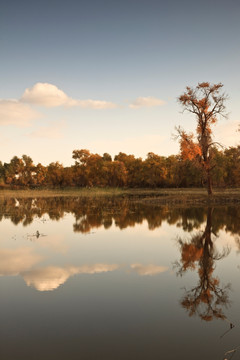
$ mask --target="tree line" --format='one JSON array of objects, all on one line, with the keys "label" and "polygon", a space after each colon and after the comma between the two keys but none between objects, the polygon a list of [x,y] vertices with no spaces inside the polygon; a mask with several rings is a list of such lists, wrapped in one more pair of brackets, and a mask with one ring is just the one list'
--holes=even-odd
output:
[{"label": "tree line", "polygon": [[198,83],[195,88],[187,87],[184,93],[177,98],[184,111],[188,112],[194,115],[197,125],[195,134],[187,132],[179,126],[176,130],[180,146],[180,155],[165,157],[149,152],[145,160],[121,152],[112,159],[111,155],[104,152],[103,156],[91,153],[87,149],[74,150],[72,156],[76,163],[69,167],[65,167],[57,161],[51,163],[45,167],[40,163],[35,166],[31,157],[24,155],[20,158],[14,156],[9,163],[0,164],[0,185],[32,187],[46,186],[51,187],[64,187],[68,186],[85,187],[99,186],[104,187],[181,187],[200,187],[206,185],[208,194],[212,196],[212,186],[239,186],[240,178],[240,146],[230,148],[222,150],[221,144],[213,140],[212,125],[216,123],[219,117],[227,117],[225,105],[228,96],[221,92],[223,83],[211,84],[207,82]]},{"label": "tree line", "polygon": [[[165,157],[149,152],[145,159],[126,154],[121,152],[112,159],[111,155],[107,153],[101,155],[92,153],[88,150],[83,149],[79,150],[74,150],[72,156],[75,162],[72,166],[65,167],[59,162],[53,162],[46,166],[39,163],[35,165],[31,157],[26,155],[20,157],[14,156],[9,163],[4,163],[0,162],[0,183],[1,187],[25,187],[29,188],[42,187],[90,187],[94,186],[99,187],[133,187],[146,188],[169,187],[201,187],[205,186],[207,179],[200,166],[196,166],[196,158],[185,158],[182,154]],[[211,171],[211,180],[214,187],[235,187],[240,185],[240,146],[227,148],[223,150],[215,147],[211,149],[211,156],[214,161],[214,166]]]}]

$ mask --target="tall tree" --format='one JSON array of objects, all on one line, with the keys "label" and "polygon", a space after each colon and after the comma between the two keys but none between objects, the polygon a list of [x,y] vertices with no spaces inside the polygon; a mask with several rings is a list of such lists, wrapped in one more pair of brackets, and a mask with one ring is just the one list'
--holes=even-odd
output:
[{"label": "tall tree", "polygon": [[197,159],[202,168],[207,181],[208,194],[212,196],[212,170],[214,166],[212,159],[213,159],[212,149],[217,143],[212,141],[212,126],[217,120],[219,116],[226,117],[225,106],[225,102],[228,96],[224,93],[221,93],[222,83],[215,84],[211,84],[208,82],[197,83],[199,84],[194,88],[186,87],[186,90],[178,99],[183,108],[183,110],[191,113],[195,115],[197,121],[196,136],[191,133],[187,134],[181,127],[177,128],[180,139],[180,147],[183,158],[192,160],[193,159]]}]

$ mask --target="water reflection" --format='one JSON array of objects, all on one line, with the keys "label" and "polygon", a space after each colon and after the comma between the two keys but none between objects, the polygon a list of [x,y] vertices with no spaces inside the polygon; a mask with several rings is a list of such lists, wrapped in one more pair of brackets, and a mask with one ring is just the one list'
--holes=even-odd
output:
[{"label": "water reflection", "polygon": [[[35,199],[0,199],[0,278],[1,290],[0,303],[3,325],[0,329],[1,353],[3,359],[31,359],[39,352],[39,358],[50,359],[96,359],[121,359],[125,358],[152,359],[160,356],[169,359],[186,358],[200,360],[204,358],[218,359],[224,354],[228,358],[238,348],[232,349],[232,344],[238,344],[237,325],[229,335],[229,323],[211,320],[232,318],[238,324],[239,282],[239,252],[229,251],[228,242],[235,250],[239,250],[240,226],[240,211],[239,207],[193,208],[176,208],[147,205],[127,198],[88,199],[72,198],[39,198]],[[177,277],[172,265],[178,258],[177,271],[183,277]],[[229,287],[223,285],[231,281],[234,292],[229,292]],[[193,322],[186,313],[191,316],[196,315]],[[221,335],[222,340],[216,345],[216,341]],[[231,307],[227,308],[231,296]]]},{"label": "water reflection", "polygon": [[[39,291],[51,291],[57,289],[61,285],[65,283],[71,276],[79,274],[88,274],[92,275],[115,271],[121,267],[117,264],[99,264],[87,265],[87,264],[79,267],[71,266],[60,267],[54,266],[49,266],[44,268],[40,268],[24,271],[20,271],[12,273],[8,267],[7,271],[1,273],[1,275],[21,275],[25,281],[27,285],[33,287]],[[147,265],[142,264],[138,263],[139,264],[131,264],[130,266],[131,270],[135,272],[141,276],[151,276],[159,274],[167,271],[169,267],[160,266],[151,264]],[[125,267],[125,271],[127,272],[129,268]]]},{"label": "water reflection", "polygon": [[28,286],[32,286],[39,291],[49,291],[57,289],[61,285],[67,281],[69,277],[78,274],[97,274],[116,270],[119,266],[115,264],[95,264],[93,265],[85,265],[80,267],[68,266],[64,268],[54,266],[50,266],[45,268],[35,269],[30,271],[26,271],[21,274]]},{"label": "water reflection", "polygon": [[197,314],[202,320],[209,321],[213,320],[214,318],[227,319],[223,312],[222,307],[227,307],[229,304],[229,298],[228,291],[231,285],[222,286],[219,279],[214,275],[215,261],[220,260],[227,256],[231,250],[228,247],[224,248],[220,254],[217,249],[213,241],[212,236],[216,237],[213,231],[212,218],[213,208],[208,208],[207,213],[207,219],[205,228],[203,232],[198,232],[189,240],[179,238],[178,243],[180,248],[181,258],[180,262],[177,263],[178,269],[178,274],[182,276],[187,270],[192,270],[197,268],[199,279],[197,286],[195,286],[190,290],[186,290],[186,293],[181,302],[182,307],[186,309],[187,313],[191,316]]},{"label": "water reflection", "polygon": [[[176,264],[178,268],[178,274],[182,275],[188,270],[197,269],[199,280],[198,285],[187,291],[181,303],[190,316],[197,314],[204,320],[209,321],[215,318],[225,318],[221,306],[227,306],[229,301],[228,296],[229,286],[221,287],[218,278],[213,274],[216,260],[222,259],[228,255],[230,249],[226,248],[219,254],[212,239],[222,229],[235,235],[236,244],[239,248],[240,220],[240,208],[224,207],[214,209],[214,222],[212,216],[214,208],[175,208],[152,206],[132,201],[128,198],[93,198],[54,197],[50,198],[38,198],[0,199],[0,220],[10,219],[13,224],[29,225],[38,219],[44,222],[52,220],[58,221],[69,213],[74,215],[73,231],[85,234],[89,233],[94,229],[100,228],[109,229],[114,225],[121,229],[141,224],[146,220],[150,231],[160,227],[165,220],[169,225],[175,225],[187,232],[198,230],[189,240],[179,237],[178,241],[181,258],[180,262]],[[44,291],[56,289],[70,277],[76,274],[112,271],[120,266],[106,264],[86,265],[79,267],[70,266],[64,267],[52,266],[36,269],[32,269],[41,260],[41,256],[33,253],[33,249],[25,248],[0,250],[0,275],[12,275],[21,274],[28,285],[35,287],[37,290]],[[132,271],[144,276],[160,274],[167,271],[169,267],[153,264],[132,263],[130,267]],[[64,254],[68,248],[58,240],[50,243],[52,248],[61,247]],[[28,239],[38,239],[44,235],[37,230],[36,233],[26,235]],[[43,245],[49,243],[46,239],[41,239]],[[205,231],[200,230],[205,222]]]},{"label": "water reflection", "polygon": [[12,249],[0,249],[0,276],[13,276],[18,275],[23,272],[29,270],[27,269],[31,268],[42,260],[42,256],[39,255],[35,253],[33,249],[26,247],[22,248]]},{"label": "water reflection", "polygon": [[153,264],[146,265],[138,263],[134,264],[131,264],[131,269],[140,275],[145,276],[151,276],[159,274],[167,271],[168,269],[168,267],[155,265]]},{"label": "water reflection", "polygon": [[[0,199],[0,221],[4,219],[9,219],[16,225],[21,224],[26,227],[38,219],[45,223],[49,220],[58,221],[63,218],[67,214],[73,214],[75,219],[73,226],[73,232],[88,233],[95,229],[102,227],[107,230],[114,225],[120,229],[124,229],[128,227],[133,227],[138,224],[142,224],[145,219],[147,221],[149,230],[154,230],[162,225],[163,221],[167,221],[169,225],[175,224],[185,231],[190,232],[201,227],[205,222],[208,216],[206,207],[180,208],[170,208],[166,206],[147,205],[133,201],[128,198],[84,198],[62,197],[53,197],[49,198]],[[215,234],[222,229],[235,236],[236,245],[240,248],[240,207],[223,206],[214,209],[214,221],[212,225],[212,232]],[[37,237],[44,235],[37,232],[33,235]]]}]

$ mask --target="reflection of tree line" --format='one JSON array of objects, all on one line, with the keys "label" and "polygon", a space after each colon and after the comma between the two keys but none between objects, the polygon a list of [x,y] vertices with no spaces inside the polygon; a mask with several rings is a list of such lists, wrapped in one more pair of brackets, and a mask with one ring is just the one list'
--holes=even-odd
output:
[{"label": "reflection of tree line", "polygon": [[[113,223],[121,229],[140,224],[146,219],[149,229],[153,230],[161,226],[164,220],[170,225],[176,225],[184,230],[189,232],[195,229],[200,229],[201,225],[204,224],[209,216],[207,208],[175,208],[166,206],[148,205],[134,201],[126,197],[122,198],[95,198],[51,197],[49,198],[32,198],[12,199],[8,198],[4,199],[0,199],[0,221],[4,218],[8,218],[16,225],[21,223],[25,226],[29,225],[37,218],[41,218],[47,214],[51,220],[59,221],[67,213],[73,214],[75,218],[74,231],[84,233],[89,232],[91,229],[103,226],[106,230],[111,227]],[[212,231],[215,235],[221,228],[234,235],[240,235],[240,207],[225,207],[214,208],[214,221],[212,224]]]},{"label": "reflection of tree line", "polygon": [[[147,221],[149,229],[153,230],[160,227],[165,220],[170,226],[174,224],[188,232],[199,229],[209,218],[208,208],[173,208],[166,206],[148,205],[134,201],[126,197],[122,198],[94,198],[60,197],[51,197],[49,198],[32,198],[12,199],[8,198],[4,199],[0,199],[0,221],[4,218],[8,218],[16,225],[21,223],[25,226],[29,225],[37,218],[41,218],[47,214],[51,220],[60,220],[67,213],[73,214],[75,218],[74,231],[85,233],[91,230],[102,226],[106,229],[110,228],[113,223],[121,229],[135,226],[135,224],[141,224],[144,220]],[[215,235],[221,228],[234,235],[240,235],[240,207],[225,207],[214,208],[214,220],[211,226],[212,231]]]}]

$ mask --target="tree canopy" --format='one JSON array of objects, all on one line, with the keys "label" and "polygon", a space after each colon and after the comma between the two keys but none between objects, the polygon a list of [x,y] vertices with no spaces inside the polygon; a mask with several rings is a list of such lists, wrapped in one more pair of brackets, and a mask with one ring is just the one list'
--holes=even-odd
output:
[{"label": "tree canopy", "polygon": [[[45,166],[40,163],[34,164],[33,160],[29,156],[25,155],[21,157],[14,156],[9,163],[0,163],[0,186],[3,187],[57,187],[90,187],[94,186],[103,187],[117,187],[162,188],[173,187],[177,188],[182,187],[203,187],[206,181],[193,145],[193,151],[185,150],[188,156],[184,157],[185,151],[184,147],[182,148],[181,155],[171,155],[167,157],[162,156],[149,152],[145,159],[137,158],[133,155],[129,155],[121,152],[113,158],[107,153],[102,155],[92,153],[85,149],[73,151],[73,155],[74,165],[65,167],[61,163],[57,161]],[[211,170],[211,181],[215,187],[237,187],[240,183],[240,146],[220,150],[215,147],[211,147],[211,155],[214,161],[214,165]]]}]

